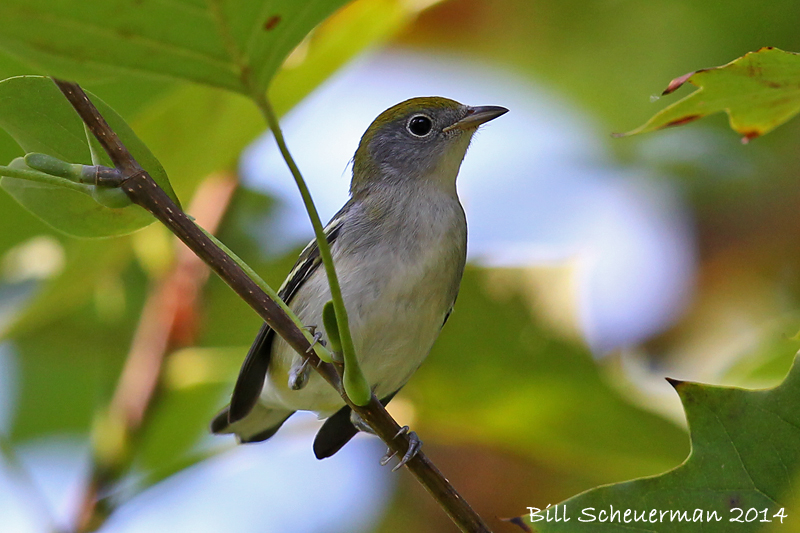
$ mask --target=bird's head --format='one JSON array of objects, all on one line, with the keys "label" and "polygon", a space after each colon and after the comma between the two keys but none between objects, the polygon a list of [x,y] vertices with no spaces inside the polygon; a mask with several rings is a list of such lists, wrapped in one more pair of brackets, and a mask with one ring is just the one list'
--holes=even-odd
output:
[{"label": "bird's head", "polygon": [[372,186],[423,180],[454,190],[455,179],[471,138],[480,125],[507,112],[506,108],[495,106],[470,107],[444,97],[420,97],[406,100],[381,113],[372,123],[362,137],[354,159],[351,193],[355,194],[369,190]]}]

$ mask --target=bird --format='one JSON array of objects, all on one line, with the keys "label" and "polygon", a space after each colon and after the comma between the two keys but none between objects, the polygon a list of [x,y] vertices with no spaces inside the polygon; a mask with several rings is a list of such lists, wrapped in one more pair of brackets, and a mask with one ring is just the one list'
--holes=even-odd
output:
[{"label": "bird", "polygon": [[[426,358],[453,309],[466,263],[467,227],[465,214],[457,194],[456,179],[471,141],[479,126],[508,112],[501,106],[471,107],[443,97],[416,97],[402,102],[381,113],[363,134],[353,159],[350,198],[324,229],[340,284],[358,360],[373,393],[386,406]],[[369,429],[326,381],[305,364],[305,359],[263,323],[243,363],[228,406],[213,419],[210,430],[215,434],[235,434],[240,443],[260,442],[271,438],[295,411],[312,411],[325,420],[314,439],[313,452],[319,460],[333,455],[360,431]],[[305,325],[321,328],[323,306],[332,298],[315,239],[305,247],[278,293]],[[324,326],[315,333],[322,343],[327,341]]]}]

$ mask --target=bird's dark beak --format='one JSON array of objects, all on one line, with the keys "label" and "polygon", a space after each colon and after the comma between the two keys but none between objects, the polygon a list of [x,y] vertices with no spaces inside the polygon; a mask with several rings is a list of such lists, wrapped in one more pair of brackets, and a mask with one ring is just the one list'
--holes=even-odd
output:
[{"label": "bird's dark beak", "polygon": [[445,132],[456,129],[461,130],[466,130],[475,128],[508,112],[508,109],[498,106],[481,106],[477,107],[469,107],[466,116],[452,125],[446,127],[441,131]]}]

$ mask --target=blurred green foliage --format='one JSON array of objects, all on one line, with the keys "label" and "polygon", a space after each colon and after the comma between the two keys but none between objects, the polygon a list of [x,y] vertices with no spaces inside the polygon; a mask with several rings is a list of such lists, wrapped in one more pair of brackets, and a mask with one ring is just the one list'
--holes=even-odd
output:
[{"label": "blurred green foliage", "polygon": [[[797,120],[743,148],[720,117],[654,136],[612,141],[609,132],[630,130],[662,105],[649,102],[675,75],[726,62],[765,45],[800,51],[796,22],[800,7],[789,1],[711,3],[698,0],[639,2],[568,0],[450,0],[415,18],[424,3],[383,0],[358,0],[304,37],[309,29],[342,2],[316,2],[304,26],[259,68],[254,87],[275,73],[269,95],[283,114],[339,67],[369,45],[383,42],[405,29],[397,45],[458,54],[510,70],[546,88],[594,120],[595,130],[620,163],[674,180],[695,212],[700,260],[695,300],[686,315],[669,331],[641,347],[646,366],[660,377],[677,368],[698,380],[746,385],[780,378],[791,362],[800,289],[800,258],[795,208],[800,200]],[[465,278],[456,310],[431,356],[398,399],[410,402],[416,414],[415,425],[434,459],[484,517],[513,516],[540,502],[554,503],[595,485],[663,472],[685,458],[690,445],[684,431],[609,381],[606,363],[597,364],[582,343],[549,330],[529,309],[528,295],[518,285],[499,292],[483,269],[471,268]],[[240,150],[264,129],[263,122],[248,99],[219,87],[247,92],[221,38],[208,21],[166,37],[190,62],[127,45],[131,34],[119,30],[117,13],[91,10],[97,2],[84,2],[80,12],[65,13],[60,3],[35,3],[31,12],[49,12],[47,19],[26,35],[21,1],[0,6],[0,46],[14,56],[0,55],[0,77],[44,72],[74,78],[120,113],[163,164],[179,197],[187,204],[203,177],[235,167]],[[54,232],[3,193],[0,197],[0,258],[37,236],[48,235],[63,250],[64,264],[59,275],[40,280],[0,330],[13,346],[20,364],[20,385],[10,436],[14,443],[60,432],[90,433],[94,416],[108,405],[147,291],[158,278],[142,259],[140,234],[97,242],[77,241]],[[197,344],[173,355],[166,367],[163,392],[140,439],[135,460],[147,485],[211,453],[198,445],[210,416],[222,403],[260,319],[214,277],[204,289]],[[254,237],[273,201],[259,193],[240,189],[220,231],[221,238],[273,286],[279,286],[295,257],[264,258]],[[447,531],[451,526],[413,485],[404,483],[380,531]],[[93,32],[71,31],[66,40],[60,23],[83,12],[89,20],[110,20],[108,53],[89,66],[71,53],[98,48]],[[740,340],[730,331],[753,334],[757,347],[710,368],[702,363]],[[232,19],[254,31],[270,24],[272,14],[243,10]],[[0,132],[0,162],[23,154],[11,139]],[[264,53],[271,37],[268,30],[254,48],[248,62]],[[2,279],[0,287],[27,291],[31,283]],[[177,26],[168,17],[160,27],[136,30],[166,32]],[[185,3],[197,18],[207,8]],[[300,42],[295,54],[278,70],[283,58]],[[192,381],[186,369],[205,369]]]},{"label": "blurred green foliage", "polygon": [[688,450],[684,432],[673,424],[633,406],[619,395],[602,377],[588,350],[573,341],[562,339],[539,323],[517,290],[498,298],[497,287],[487,282],[485,272],[469,269],[463,280],[454,321],[443,332],[429,359],[408,386],[408,393],[418,407],[425,434],[434,434],[445,442],[476,442],[529,456],[558,468],[581,470],[587,478],[594,478],[599,482],[625,479],[647,473],[657,473],[683,460]]}]

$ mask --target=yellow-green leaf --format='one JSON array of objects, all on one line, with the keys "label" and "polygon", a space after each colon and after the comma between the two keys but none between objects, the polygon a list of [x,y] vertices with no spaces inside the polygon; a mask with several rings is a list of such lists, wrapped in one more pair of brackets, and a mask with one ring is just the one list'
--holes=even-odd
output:
[{"label": "yellow-green leaf", "polygon": [[751,52],[723,66],[699,70],[674,79],[662,94],[670,94],[687,82],[700,88],[659,112],[642,126],[622,135],[627,136],[685,124],[708,115],[722,111],[727,112],[731,128],[743,135],[744,142],[767,133],[796,115],[800,110],[800,54],[784,51],[771,47],[765,47],[755,52]]}]

